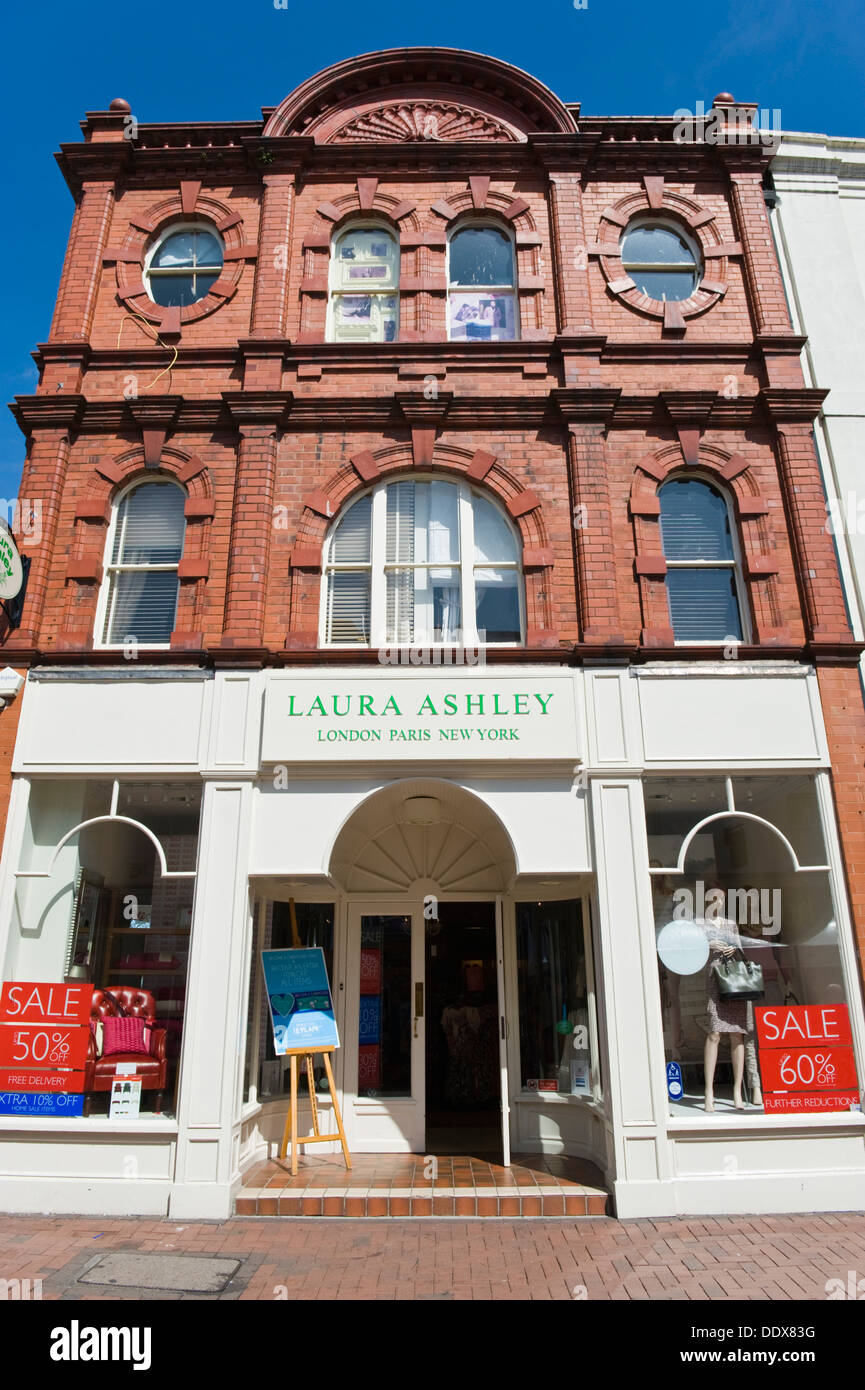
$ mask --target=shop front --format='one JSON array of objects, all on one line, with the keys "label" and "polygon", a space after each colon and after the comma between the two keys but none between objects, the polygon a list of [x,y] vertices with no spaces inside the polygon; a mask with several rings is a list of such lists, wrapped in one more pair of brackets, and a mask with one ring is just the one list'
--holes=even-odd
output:
[{"label": "shop front", "polygon": [[[484,666],[258,670],[38,668],[26,683],[0,883],[0,960],[5,987],[38,982],[93,992],[88,1044],[80,1065],[11,1055],[0,1091],[0,1204],[5,1210],[227,1216],[247,1170],[277,1150],[288,1103],[287,1061],[274,1055],[260,952],[300,944],[324,949],[340,1037],[334,1076],[351,1147],[357,1153],[571,1153],[601,1168],[620,1216],[691,1212],[840,1209],[860,1207],[865,1164],[862,1001],[833,812],[829,766],[815,674],[799,664],[720,662],[712,665]],[[760,989],[730,997],[718,982],[731,959],[759,966]],[[14,1019],[3,1015],[0,1042],[13,1047]],[[321,1109],[331,1106],[322,1070],[315,1072]]]}]

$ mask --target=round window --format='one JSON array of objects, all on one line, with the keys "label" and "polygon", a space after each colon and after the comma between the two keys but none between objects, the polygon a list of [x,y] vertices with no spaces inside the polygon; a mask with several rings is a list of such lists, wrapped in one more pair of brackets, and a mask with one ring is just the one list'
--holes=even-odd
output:
[{"label": "round window", "polygon": [[622,239],[621,251],[623,268],[642,293],[658,301],[677,301],[687,299],[697,287],[700,276],[698,256],[683,234],[669,225],[655,222],[641,222],[627,228]]},{"label": "round window", "polygon": [[148,258],[144,279],[149,295],[154,302],[164,307],[186,307],[204,298],[220,275],[223,265],[223,246],[216,229],[206,229],[198,225],[175,226],[164,233],[156,243]]}]

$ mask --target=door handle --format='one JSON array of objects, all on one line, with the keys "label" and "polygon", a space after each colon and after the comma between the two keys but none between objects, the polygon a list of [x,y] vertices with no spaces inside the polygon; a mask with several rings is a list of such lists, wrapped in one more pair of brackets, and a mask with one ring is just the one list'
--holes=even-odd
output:
[{"label": "door handle", "polygon": [[423,1017],[424,1013],[424,982],[415,982],[414,1019],[414,1028],[413,1037],[418,1038],[417,1027],[418,1019]]}]

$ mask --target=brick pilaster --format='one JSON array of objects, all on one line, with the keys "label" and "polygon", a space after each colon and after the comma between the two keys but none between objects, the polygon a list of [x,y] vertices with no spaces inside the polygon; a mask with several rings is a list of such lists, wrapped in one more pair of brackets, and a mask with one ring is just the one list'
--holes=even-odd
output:
[{"label": "brick pilaster", "polygon": [[265,176],[259,232],[257,263],[252,312],[251,337],[284,337],[286,331],[291,229],[295,184],[295,176],[291,172]]},{"label": "brick pilaster", "polygon": [[23,471],[19,494],[20,500],[40,509],[41,521],[37,531],[38,543],[26,542],[22,550],[32,558],[21,624],[11,635],[6,645],[10,648],[37,646],[45,610],[50,570],[55,554],[55,542],[69,459],[70,443],[67,427],[53,426],[34,431],[32,443]]},{"label": "brick pilaster", "polygon": [[776,422],[776,447],[784,506],[791,538],[806,630],[809,639],[830,642],[852,640],[832,536],[827,527],[826,503],[810,423],[799,420]]},{"label": "brick pilaster", "polygon": [[742,245],[746,272],[746,287],[757,333],[790,332],[791,324],[764,198],[761,173],[757,171],[730,172],[733,209],[737,236]]},{"label": "brick pilaster", "polygon": [[89,340],[105,250],[107,246],[115,198],[113,184],[101,182],[84,182],[80,199],[74,216],[62,272],[59,292],[49,341],[71,342]]},{"label": "brick pilaster", "polygon": [[831,762],[835,805],[861,972],[865,954],[865,716],[858,668],[820,666],[817,673]]},{"label": "brick pilaster", "polygon": [[578,171],[550,174],[550,190],[549,194],[557,307],[558,331],[564,334],[575,331],[584,331],[592,325],[592,315],[588,273],[587,247],[582,206],[581,179]]},{"label": "brick pilaster", "polygon": [[623,641],[617,583],[605,441],[606,428],[602,421],[583,420],[568,422],[568,458],[573,504],[574,540],[577,574],[577,599],[581,640],[585,642],[610,643]]}]

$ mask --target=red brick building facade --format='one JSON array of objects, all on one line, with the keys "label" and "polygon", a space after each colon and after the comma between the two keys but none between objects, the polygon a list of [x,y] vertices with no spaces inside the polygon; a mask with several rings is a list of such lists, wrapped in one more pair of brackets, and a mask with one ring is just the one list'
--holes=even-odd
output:
[{"label": "red brick building facade", "polygon": [[[817,669],[858,948],[865,948],[865,834],[862,827],[865,712],[810,427],[825,393],[805,388],[765,208],[761,179],[771,152],[756,138],[682,143],[672,118],[585,116],[527,75],[491,58],[449,50],[408,49],[369,55],[318,73],[259,120],[166,125],[144,120],[122,100],[86,116],[81,142],[63,144],[58,160],[76,204],[51,333],[38,350],[39,388],[13,407],[28,443],[21,495],[42,500],[42,544],[35,549],[21,628],[6,638],[6,660],[22,669],[149,665],[230,669],[381,666],[375,641],[333,648],[319,622],[329,532],[351,502],[390,478],[434,478],[468,483],[512,524],[520,542],[525,614],[521,643],[485,653],[490,666],[618,668],[798,664]],[[100,605],[113,512],[130,483],[157,477],[182,485],[186,523],[173,632],[156,652],[102,643]],[[668,479],[703,479],[730,501],[742,616],[741,641],[676,640],[658,494]],[[390,340],[348,341],[335,334],[334,246],[353,225],[383,229],[398,247],[398,326]],[[455,338],[449,244],[464,227],[495,228],[514,250],[513,334]],[[207,292],[183,306],[153,299],[152,252],[171,227],[215,231],[224,257]],[[632,225],[671,227],[699,269],[687,296],[650,296],[622,247]],[[722,130],[743,108],[717,97]]]}]

